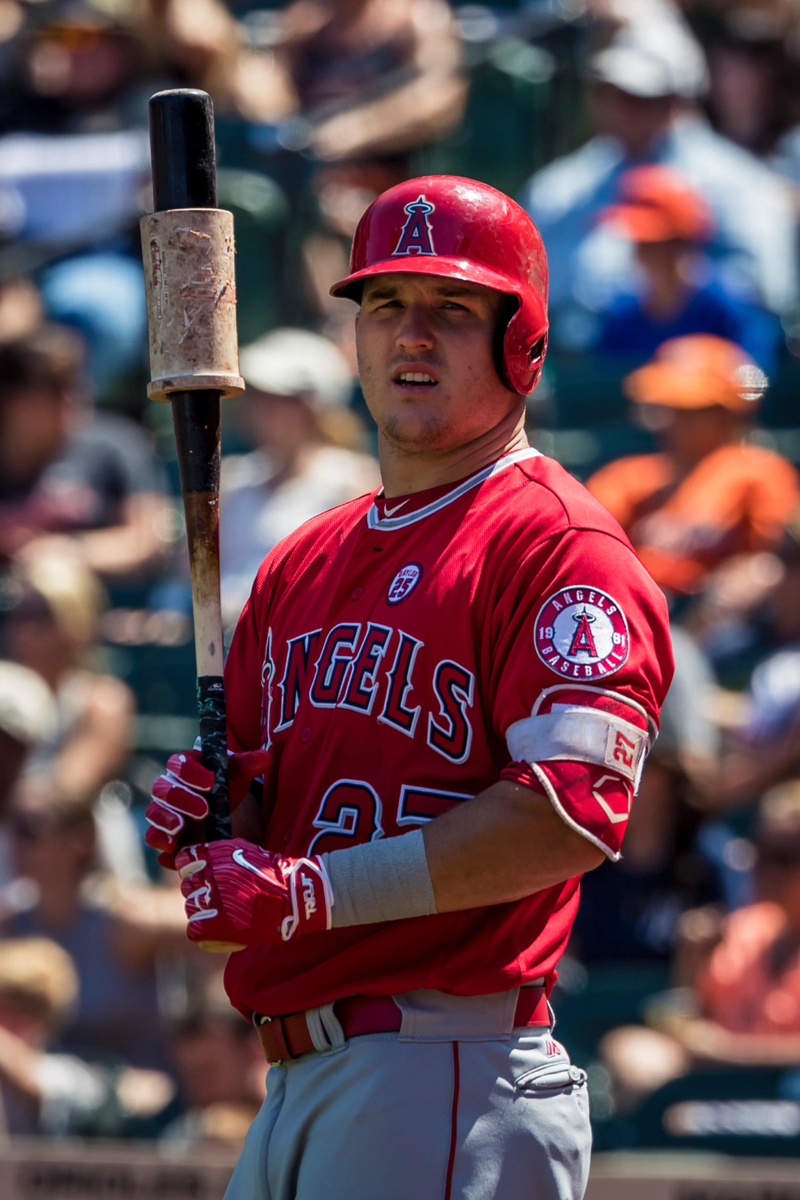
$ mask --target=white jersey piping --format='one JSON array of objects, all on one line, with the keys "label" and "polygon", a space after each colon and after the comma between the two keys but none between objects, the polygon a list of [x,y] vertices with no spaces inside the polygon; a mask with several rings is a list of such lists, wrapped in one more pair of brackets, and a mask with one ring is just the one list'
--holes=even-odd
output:
[{"label": "white jersey piping", "polygon": [[539,451],[530,446],[502,457],[489,466],[461,483],[448,493],[420,509],[406,515],[392,518],[381,518],[374,502],[367,514],[367,521],[369,529],[378,529],[390,531],[402,528],[434,514],[489,478],[510,466],[522,461],[541,456]]}]

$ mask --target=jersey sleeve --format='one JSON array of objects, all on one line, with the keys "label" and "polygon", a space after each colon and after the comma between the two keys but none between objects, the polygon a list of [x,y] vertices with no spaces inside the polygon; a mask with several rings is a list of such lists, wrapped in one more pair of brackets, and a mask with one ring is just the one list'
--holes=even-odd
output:
[{"label": "jersey sleeve", "polygon": [[563,820],[616,860],[619,856],[621,843],[646,754],[657,733],[659,711],[671,679],[673,667],[665,599],[625,540],[602,531],[570,529],[537,545],[502,588],[491,619],[491,683],[489,691],[494,731],[506,744],[511,765],[502,774],[545,792]]},{"label": "jersey sleeve", "polygon": [[269,714],[265,707],[268,702],[270,674],[274,667],[269,626],[269,604],[277,572],[274,562],[269,555],[260,568],[248,599],[238,621],[225,664],[226,707],[229,749],[235,751],[269,748]]}]

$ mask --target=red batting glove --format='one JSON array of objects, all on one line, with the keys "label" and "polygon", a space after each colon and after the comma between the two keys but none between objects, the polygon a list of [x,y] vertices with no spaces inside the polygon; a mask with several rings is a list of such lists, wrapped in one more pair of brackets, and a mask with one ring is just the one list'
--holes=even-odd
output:
[{"label": "red batting glove", "polygon": [[[151,791],[152,799],[144,813],[149,826],[145,836],[146,843],[160,852],[158,858],[159,864],[175,870],[175,856],[180,847],[204,841],[206,837],[205,820],[209,812],[206,795],[214,785],[214,773],[202,765],[199,748],[171,755],[167,763],[165,772],[154,781]],[[252,782],[267,772],[271,764],[271,754],[266,749],[236,753],[228,751],[228,779],[231,811],[238,807]]]},{"label": "red batting glove", "polygon": [[268,945],[310,932],[330,929],[333,894],[329,877],[321,858],[289,858],[261,848],[241,838],[191,846],[180,850],[176,858],[187,915],[189,940],[200,942],[216,942],[242,945]]}]

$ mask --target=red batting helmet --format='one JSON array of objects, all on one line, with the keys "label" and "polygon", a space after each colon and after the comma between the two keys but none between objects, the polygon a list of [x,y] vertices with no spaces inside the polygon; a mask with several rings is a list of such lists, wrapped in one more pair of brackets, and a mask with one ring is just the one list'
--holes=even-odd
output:
[{"label": "red batting helmet", "polygon": [[331,295],[360,300],[362,280],[385,273],[420,273],[476,283],[517,298],[518,305],[505,330],[502,348],[503,367],[510,386],[521,395],[532,392],[539,380],[545,355],[547,328],[547,259],[539,231],[525,211],[507,196],[482,182],[454,176],[428,176],[406,181],[383,192],[361,217],[352,245],[349,275],[331,288]]}]

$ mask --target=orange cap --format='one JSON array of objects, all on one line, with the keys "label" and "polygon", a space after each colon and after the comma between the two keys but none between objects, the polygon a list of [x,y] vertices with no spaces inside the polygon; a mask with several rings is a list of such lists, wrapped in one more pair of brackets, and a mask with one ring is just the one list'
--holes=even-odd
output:
[{"label": "orange cap", "polygon": [[668,340],[659,347],[654,358],[647,364],[628,375],[623,383],[623,389],[628,398],[638,403],[659,405],[670,408],[697,409],[719,405],[743,414],[760,400],[768,384],[767,376],[748,355],[735,343],[713,335],[697,334]]},{"label": "orange cap", "polygon": [[620,180],[621,201],[602,210],[599,218],[602,223],[615,226],[625,235],[637,242],[657,242],[675,239],[702,241],[710,237],[713,226],[711,211],[703,198],[687,184],[681,176],[667,167],[654,165],[634,168],[624,173]]}]

